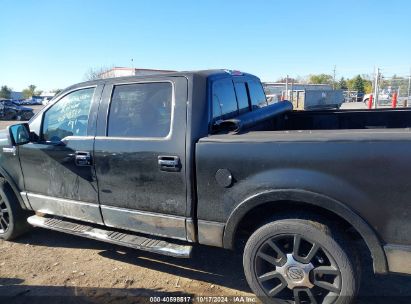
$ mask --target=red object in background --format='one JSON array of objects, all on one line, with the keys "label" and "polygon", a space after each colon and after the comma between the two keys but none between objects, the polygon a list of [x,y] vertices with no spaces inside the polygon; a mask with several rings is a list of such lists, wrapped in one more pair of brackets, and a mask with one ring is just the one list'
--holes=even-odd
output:
[{"label": "red object in background", "polygon": [[392,108],[396,108],[397,104],[397,93],[395,93],[397,92],[393,93],[392,98]]},{"label": "red object in background", "polygon": [[373,104],[373,95],[371,94],[368,100],[368,109],[371,109]]}]

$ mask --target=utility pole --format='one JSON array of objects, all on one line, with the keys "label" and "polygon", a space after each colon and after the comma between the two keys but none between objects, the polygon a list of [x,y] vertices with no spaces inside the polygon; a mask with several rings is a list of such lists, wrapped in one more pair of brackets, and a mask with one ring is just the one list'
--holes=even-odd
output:
[{"label": "utility pole", "polygon": [[408,91],[407,98],[409,104],[411,101],[409,100],[411,93],[411,69],[410,67],[410,72],[408,84]]},{"label": "utility pole", "polygon": [[334,65],[333,74],[333,90],[335,90],[335,85],[336,71],[336,65]]},{"label": "utility pole", "polygon": [[285,96],[286,100],[289,100],[288,85],[288,79],[289,75],[286,75],[286,84],[285,82],[286,89],[285,87],[286,92]]},{"label": "utility pole", "polygon": [[381,69],[377,68],[375,74],[374,94],[374,109],[376,109],[377,108],[379,91],[379,86],[380,74],[380,70]]}]

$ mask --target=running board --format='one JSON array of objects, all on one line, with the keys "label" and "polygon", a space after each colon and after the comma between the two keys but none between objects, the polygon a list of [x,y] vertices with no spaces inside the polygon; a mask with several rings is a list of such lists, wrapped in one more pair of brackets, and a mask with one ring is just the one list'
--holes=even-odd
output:
[{"label": "running board", "polygon": [[123,246],[156,253],[181,258],[189,258],[193,247],[189,245],[183,245],[171,243],[160,239],[148,238],[141,236],[116,231],[107,229],[96,228],[90,225],[82,223],[80,224],[66,219],[54,218],[48,218],[35,215],[27,219],[28,223],[34,226],[71,234]]}]

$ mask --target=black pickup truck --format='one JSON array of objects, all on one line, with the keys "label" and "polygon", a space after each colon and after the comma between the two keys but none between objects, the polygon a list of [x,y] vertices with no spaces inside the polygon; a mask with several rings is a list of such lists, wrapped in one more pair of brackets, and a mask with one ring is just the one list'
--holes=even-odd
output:
[{"label": "black pickup truck", "polygon": [[350,303],[356,295],[359,284],[359,254],[354,244],[363,241],[369,250],[375,273],[382,274],[392,272],[411,273],[411,118],[411,111],[407,109],[383,110],[309,111],[293,111],[290,102],[267,103],[260,80],[253,75],[229,70],[211,70],[91,81],[72,86],[63,91],[28,123],[11,126],[0,134],[0,238],[9,241],[28,230],[29,224],[143,250],[179,257],[189,257],[195,243],[243,251],[245,275],[253,292],[267,302],[282,300],[298,303]]}]

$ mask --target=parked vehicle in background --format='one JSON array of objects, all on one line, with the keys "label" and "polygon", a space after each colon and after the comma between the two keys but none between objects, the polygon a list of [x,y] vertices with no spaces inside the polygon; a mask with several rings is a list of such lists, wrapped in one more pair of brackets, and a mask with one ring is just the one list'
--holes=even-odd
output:
[{"label": "parked vehicle in background", "polygon": [[361,92],[358,92],[356,98],[356,102],[360,102],[363,101],[365,93]]},{"label": "parked vehicle in background", "polygon": [[31,98],[29,99],[25,99],[17,101],[18,104],[21,105],[41,105],[42,103],[42,99],[40,98]]},{"label": "parked vehicle in background", "polygon": [[370,96],[374,94],[369,93],[371,94],[366,94],[363,96],[363,100],[362,101],[367,104],[368,104],[369,99],[370,101]]},{"label": "parked vehicle in background", "polygon": [[41,103],[44,105],[46,105],[54,98],[52,97],[48,97],[50,96],[46,97],[43,98]]},{"label": "parked vehicle in background", "polygon": [[[378,96],[378,100],[380,101],[387,102],[391,101],[391,97],[393,96],[387,92],[381,92]],[[362,100],[364,103],[368,103],[369,100],[371,95],[374,95],[370,93],[371,94],[366,94],[364,95]]]},{"label": "parked vehicle in background", "polygon": [[364,93],[363,92],[355,91],[350,91],[346,90],[342,92],[344,93],[343,94],[345,102],[359,102],[363,101],[364,95]]},{"label": "parked vehicle in background", "polygon": [[253,292],[268,304],[278,299],[294,303],[351,303],[356,296],[360,281],[360,258],[354,242],[363,241],[368,249],[375,273],[384,274],[391,272],[411,274],[411,188],[407,183],[411,170],[411,162],[406,161],[411,150],[411,110],[403,109],[378,110],[326,110],[294,111],[291,102],[284,101],[269,105],[259,79],[251,74],[222,70],[213,70],[103,79],[78,84],[65,89],[27,124],[17,124],[0,133],[0,237],[9,241],[28,230],[27,220],[31,225],[175,257],[189,258],[194,243],[242,251],[246,278]]},{"label": "parked vehicle in background", "polygon": [[5,120],[23,120],[27,121],[31,119],[34,115],[33,109],[26,107],[21,106],[16,104],[10,100],[3,100],[1,101],[0,102],[0,119]]}]

